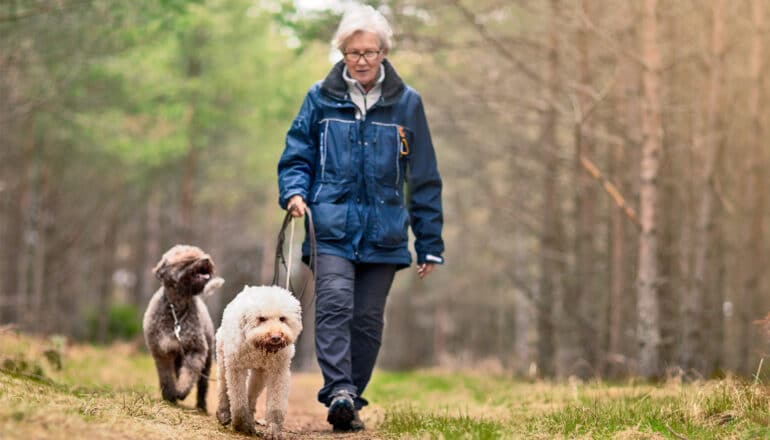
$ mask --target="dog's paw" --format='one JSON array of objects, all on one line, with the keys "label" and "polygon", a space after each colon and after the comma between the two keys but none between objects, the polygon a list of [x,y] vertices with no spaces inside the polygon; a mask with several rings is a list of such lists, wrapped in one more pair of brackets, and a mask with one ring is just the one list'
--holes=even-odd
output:
[{"label": "dog's paw", "polygon": [[264,435],[267,440],[278,440],[282,439],[281,426],[274,423],[270,423],[267,430]]},{"label": "dog's paw", "polygon": [[203,292],[203,296],[206,297],[210,296],[216,293],[226,281],[220,277],[215,277],[208,281],[204,287]]},{"label": "dog's paw", "polygon": [[174,389],[166,388],[162,388],[161,391],[162,396],[163,400],[170,404],[175,405],[176,405],[177,399],[178,399],[178,395]]},{"label": "dog's paw", "polygon": [[231,414],[229,410],[230,409],[218,409],[216,413],[217,420],[224,426],[230,424],[231,420]]},{"label": "dog's paw", "polygon": [[239,422],[233,421],[233,429],[238,432],[248,435],[256,435],[257,431],[254,425],[243,421]]}]

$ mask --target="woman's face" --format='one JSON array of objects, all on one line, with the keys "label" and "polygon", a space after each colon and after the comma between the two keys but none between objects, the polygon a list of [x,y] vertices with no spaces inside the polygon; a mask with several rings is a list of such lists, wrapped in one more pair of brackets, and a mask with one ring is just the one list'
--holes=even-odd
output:
[{"label": "woman's face", "polygon": [[348,38],[343,51],[345,63],[351,77],[361,83],[367,90],[372,87],[378,78],[382,61],[386,55],[386,51],[380,49],[380,41],[377,35],[371,32],[357,32]]}]

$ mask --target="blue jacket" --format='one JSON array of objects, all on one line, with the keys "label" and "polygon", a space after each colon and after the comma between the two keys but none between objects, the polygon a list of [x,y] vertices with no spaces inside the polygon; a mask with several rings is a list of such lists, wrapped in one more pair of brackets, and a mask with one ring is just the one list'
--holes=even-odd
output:
[{"label": "blue jacket", "polygon": [[[354,262],[371,263],[395,263],[400,269],[411,264],[411,256],[407,248],[409,224],[415,236],[415,249],[419,263],[443,263],[444,244],[441,235],[443,220],[441,200],[442,184],[422,102],[418,93],[404,83],[386,58],[383,62],[385,73],[380,100],[367,111],[364,119],[356,120],[355,105],[350,99],[342,75],[344,63],[340,61],[324,80],[311,87],[300,110],[287,134],[285,149],[278,164],[279,202],[283,209],[294,194],[302,196],[312,211],[319,253],[339,256]],[[303,245],[303,255],[306,262],[309,254],[309,243],[307,239]]]}]

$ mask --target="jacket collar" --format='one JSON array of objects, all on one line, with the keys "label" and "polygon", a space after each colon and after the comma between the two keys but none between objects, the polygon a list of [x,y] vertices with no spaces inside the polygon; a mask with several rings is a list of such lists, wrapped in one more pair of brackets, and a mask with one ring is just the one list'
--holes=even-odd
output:
[{"label": "jacket collar", "polygon": [[[382,83],[381,105],[386,106],[394,104],[400,96],[405,88],[405,84],[387,59],[383,59],[382,64],[384,71],[385,77]],[[348,89],[347,83],[343,80],[344,61],[339,61],[333,68],[321,84],[321,91],[328,96],[334,99],[341,100],[346,100]]]}]

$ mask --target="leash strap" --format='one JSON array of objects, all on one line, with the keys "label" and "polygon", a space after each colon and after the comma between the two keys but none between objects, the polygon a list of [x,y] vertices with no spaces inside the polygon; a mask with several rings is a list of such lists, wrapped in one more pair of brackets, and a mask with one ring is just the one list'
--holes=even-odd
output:
[{"label": "leash strap", "polygon": [[294,238],[295,220],[293,216],[290,222],[291,224],[289,243],[288,248],[288,254],[286,274],[286,290],[289,290],[291,276],[292,258],[293,244]]},{"label": "leash strap", "polygon": [[[290,212],[287,212],[278,235],[275,257],[272,285],[278,285],[280,278],[280,270],[282,266],[286,269],[286,286],[287,290],[292,291],[291,284],[291,256],[293,241],[293,217]],[[308,232],[311,246],[310,265],[311,270],[314,278],[317,272],[317,245],[314,224],[311,210],[307,207],[305,213],[307,220]],[[289,245],[289,256],[288,260],[285,258],[283,250],[286,238],[286,230],[291,222],[292,226]],[[302,302],[304,295],[307,290],[308,279],[298,299]]]},{"label": "leash strap", "polygon": [[291,212],[287,212],[278,235],[276,249],[275,253],[274,270],[274,274],[271,285],[278,285],[279,281],[280,273],[280,268],[283,264],[285,267],[285,261],[283,253],[283,248],[285,240],[285,231],[292,217],[290,213]]}]

